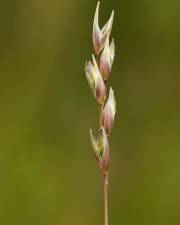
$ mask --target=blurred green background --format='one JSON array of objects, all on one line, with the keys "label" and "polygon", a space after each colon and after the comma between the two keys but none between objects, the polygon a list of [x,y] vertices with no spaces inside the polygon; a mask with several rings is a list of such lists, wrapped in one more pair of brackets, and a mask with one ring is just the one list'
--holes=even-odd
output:
[{"label": "blurred green background", "polygon": [[[89,127],[97,131],[98,119],[98,106],[88,86],[84,72],[85,61],[91,58],[92,48],[91,34],[94,14],[97,1],[69,0],[64,1],[60,0],[0,0],[0,7],[0,225],[98,225],[103,224],[103,194],[102,177],[97,167],[93,156],[89,138]],[[111,154],[109,203],[110,225],[176,225],[180,224],[180,72],[180,0],[114,0],[108,1],[102,0],[100,10],[100,24],[103,25],[109,17],[112,9],[115,9],[115,17],[112,35],[116,44],[116,56],[109,84],[114,87],[117,104],[117,111],[114,129],[111,138]]]}]

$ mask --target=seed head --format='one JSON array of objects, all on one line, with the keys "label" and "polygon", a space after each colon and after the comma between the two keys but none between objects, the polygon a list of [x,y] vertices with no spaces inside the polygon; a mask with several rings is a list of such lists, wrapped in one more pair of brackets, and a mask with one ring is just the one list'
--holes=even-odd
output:
[{"label": "seed head", "polygon": [[91,61],[87,62],[86,61],[85,71],[88,82],[91,89],[93,93],[93,94],[97,100],[99,104],[102,104],[104,101],[106,94],[106,90],[105,85],[100,72],[96,61],[94,55],[92,55],[93,63],[93,65]]},{"label": "seed head", "polygon": [[106,43],[100,58],[100,70],[104,80],[107,80],[111,72],[112,65],[114,60],[115,52],[115,48],[114,39],[112,39],[112,41],[110,45],[109,44],[109,39],[107,39]]},{"label": "seed head", "polygon": [[103,113],[102,120],[102,124],[106,132],[107,136],[109,136],[111,132],[113,126],[115,114],[116,112],[116,104],[114,96],[114,92],[111,87],[110,89],[109,96],[109,97],[104,108]]},{"label": "seed head", "polygon": [[98,2],[95,13],[94,21],[93,26],[93,40],[94,50],[97,55],[99,55],[103,48],[104,48],[106,41],[109,37],[112,29],[113,20],[114,16],[114,12],[113,10],[109,19],[102,29],[99,28],[99,8],[100,2]]},{"label": "seed head", "polygon": [[102,126],[99,130],[98,136],[96,137],[92,134],[92,130],[90,128],[90,134],[92,145],[94,152],[96,160],[99,166],[103,172],[106,172],[108,168],[109,162],[109,146],[105,131],[103,127]]}]

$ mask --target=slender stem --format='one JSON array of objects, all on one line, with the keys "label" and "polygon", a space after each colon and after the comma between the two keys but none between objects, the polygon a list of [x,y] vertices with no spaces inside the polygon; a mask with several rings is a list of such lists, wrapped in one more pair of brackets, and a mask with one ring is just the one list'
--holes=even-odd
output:
[{"label": "slender stem", "polygon": [[104,175],[104,225],[108,225],[108,172],[105,172]]}]

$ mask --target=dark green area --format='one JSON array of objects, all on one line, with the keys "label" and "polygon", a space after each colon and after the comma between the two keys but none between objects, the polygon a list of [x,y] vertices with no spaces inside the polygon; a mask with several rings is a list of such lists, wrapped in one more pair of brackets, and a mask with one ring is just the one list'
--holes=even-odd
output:
[{"label": "dark green area", "polygon": [[[0,225],[98,225],[103,224],[103,189],[101,175],[94,160],[89,138],[89,128],[96,132],[98,124],[98,106],[90,91],[85,77],[84,70],[85,61],[91,58],[92,49],[91,34],[96,1],[70,0],[63,1],[59,0],[44,1],[38,0],[7,0],[0,2]],[[110,208],[110,225],[176,225],[180,224],[180,97],[180,0],[117,0],[107,1],[103,0],[100,6],[100,21],[102,25],[106,22],[110,15],[112,9],[115,9],[115,18],[112,35],[115,39],[116,49],[116,56],[109,84],[113,86],[117,103],[117,112],[111,140],[111,154],[109,202]]]}]

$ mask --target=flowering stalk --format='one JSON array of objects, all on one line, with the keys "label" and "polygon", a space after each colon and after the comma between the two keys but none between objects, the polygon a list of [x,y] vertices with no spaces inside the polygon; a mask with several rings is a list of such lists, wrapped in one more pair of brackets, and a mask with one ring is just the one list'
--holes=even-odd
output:
[{"label": "flowering stalk", "polygon": [[114,96],[114,92],[112,88],[110,88],[108,100],[107,97],[107,82],[110,75],[113,62],[115,54],[115,46],[113,38],[110,45],[109,42],[114,16],[114,12],[113,10],[109,19],[102,29],[99,28],[99,10],[100,2],[98,2],[95,13],[94,21],[93,26],[93,42],[94,52],[96,56],[92,55],[92,61],[86,62],[85,68],[85,72],[88,82],[93,94],[97,101],[100,106],[100,125],[97,137],[94,136],[90,128],[90,136],[92,144],[94,155],[98,165],[102,173],[104,180],[104,225],[108,225],[108,180],[109,162],[110,156],[108,139],[111,133],[114,121],[116,110],[116,104]]}]

